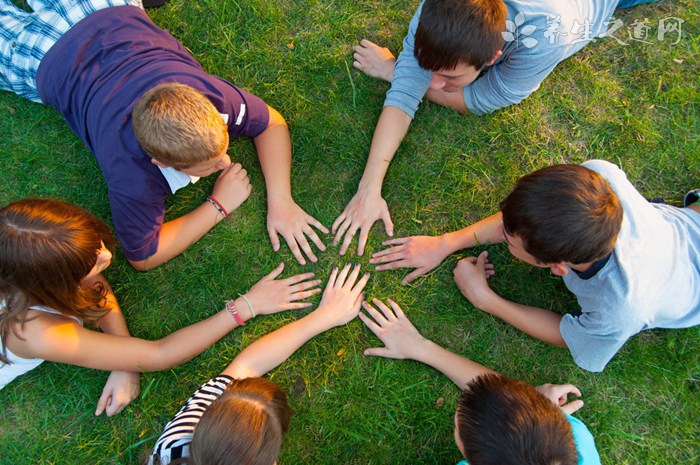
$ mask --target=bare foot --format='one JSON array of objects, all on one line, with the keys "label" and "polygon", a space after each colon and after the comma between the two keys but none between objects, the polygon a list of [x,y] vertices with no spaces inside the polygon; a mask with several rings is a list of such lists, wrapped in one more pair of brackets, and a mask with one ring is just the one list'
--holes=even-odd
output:
[{"label": "bare foot", "polygon": [[378,78],[390,82],[393,76],[394,66],[396,59],[392,53],[387,48],[379,46],[365,39],[363,39],[358,46],[355,47],[353,57],[354,59],[353,66],[371,77]]}]

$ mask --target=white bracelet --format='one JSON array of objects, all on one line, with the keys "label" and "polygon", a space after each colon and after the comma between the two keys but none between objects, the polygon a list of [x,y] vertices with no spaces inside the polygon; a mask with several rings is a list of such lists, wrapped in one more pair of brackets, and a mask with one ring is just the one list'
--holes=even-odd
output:
[{"label": "white bracelet", "polygon": [[248,306],[250,310],[252,316],[251,319],[256,317],[256,313],[255,313],[252,305],[248,299],[245,294],[244,295],[240,295],[244,300]]}]

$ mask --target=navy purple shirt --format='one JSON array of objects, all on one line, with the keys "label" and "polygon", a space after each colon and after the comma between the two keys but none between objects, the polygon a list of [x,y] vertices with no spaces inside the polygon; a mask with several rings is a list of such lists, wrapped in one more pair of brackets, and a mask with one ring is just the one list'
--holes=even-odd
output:
[{"label": "navy purple shirt", "polygon": [[153,23],[142,9],[132,6],[121,6],[97,11],[75,25],[49,50],[39,67],[37,75],[37,87],[43,102],[57,109],[65,118],[70,127],[94,154],[106,179],[114,227],[125,256],[132,261],[144,260],[157,251],[160,228],[164,220],[165,200],[172,190],[160,170],[138,144],[131,125],[131,113],[136,103],[145,92],[159,84],[175,82],[191,86],[204,94],[222,114],[228,115],[229,137],[256,137],[266,129],[269,119],[269,111],[264,101],[220,78],[205,73],[199,64],[176,39]]}]

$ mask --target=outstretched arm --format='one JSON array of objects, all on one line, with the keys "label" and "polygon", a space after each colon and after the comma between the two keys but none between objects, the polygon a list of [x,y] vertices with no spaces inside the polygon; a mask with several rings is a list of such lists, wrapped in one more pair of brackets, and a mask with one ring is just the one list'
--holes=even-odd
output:
[{"label": "outstretched arm", "polygon": [[460,261],[454,271],[455,282],[462,293],[476,308],[489,313],[499,318],[531,336],[560,347],[567,347],[559,328],[562,316],[545,309],[518,304],[507,300],[499,296],[489,287],[485,277],[487,262],[488,252],[483,252],[477,257],[468,257]]},{"label": "outstretched arm", "polygon": [[313,262],[318,261],[310,246],[309,239],[319,250],[324,251],[326,247],[316,233],[313,227],[326,234],[330,231],[312,216],[308,214],[294,201],[291,191],[291,172],[292,150],[288,127],[282,115],[274,109],[268,106],[270,117],[267,129],[254,139],[266,185],[268,204],[267,229],[274,252],[280,249],[279,234],[284,238],[297,261],[302,264],[306,264],[305,255]]},{"label": "outstretched arm", "polygon": [[416,278],[428,273],[436,267],[449,255],[459,250],[485,244],[499,243],[504,241],[502,221],[502,214],[499,212],[461,230],[444,234],[440,236],[416,236],[387,240],[383,244],[389,248],[373,253],[370,263],[377,265],[376,270],[381,271],[402,268],[416,268],[402,280],[402,284],[407,284]]},{"label": "outstretched arm", "polygon": [[282,363],[311,338],[333,327],[343,325],[357,316],[362,298],[362,292],[369,278],[369,273],[358,279],[361,268],[357,264],[351,272],[349,263],[342,270],[334,269],[330,277],[319,306],[314,312],[267,335],[256,341],[241,352],[222,373],[238,379],[262,376]]},{"label": "outstretched arm", "polygon": [[453,353],[439,346],[421,335],[407,318],[401,308],[393,300],[387,299],[391,308],[378,299],[373,299],[373,306],[363,301],[363,307],[370,316],[360,313],[360,318],[367,327],[384,343],[386,347],[372,348],[364,350],[365,355],[378,356],[400,359],[412,359],[431,366],[450,378],[462,390],[472,379],[493,371],[477,363]]},{"label": "outstretched arm", "polygon": [[379,220],[383,221],[387,235],[393,236],[393,225],[386,202],[381,195],[383,181],[389,166],[412,121],[411,117],[402,110],[388,105],[383,110],[378,121],[371,144],[367,163],[357,191],[344,210],[333,224],[331,230],[334,235],[333,245],[337,245],[342,240],[340,254],[344,255],[359,229],[358,250],[358,255],[362,255],[366,244],[370,229],[375,222]]},{"label": "outstretched arm", "polygon": [[[154,268],[177,256],[198,240],[218,223],[224,219],[222,215],[208,200],[189,213],[161,225],[159,236],[157,252],[144,260],[129,260],[132,266],[139,271],[146,271]],[[229,214],[240,206],[248,197],[251,191],[251,185],[245,169],[240,164],[236,163],[230,165],[223,169],[215,184],[212,195]]]},{"label": "outstretched arm", "polygon": [[[96,369],[118,371],[154,371],[171,368],[187,361],[202,352],[237,326],[239,322],[226,308],[213,316],[190,326],[180,329],[160,340],[150,341],[137,338],[102,333],[84,328],[72,320],[59,315],[45,315],[26,326],[26,332],[19,331],[19,336],[24,337],[22,344],[22,356],[29,358],[34,357]],[[307,273],[283,279],[276,279],[284,269],[282,264],[250,289],[246,296],[257,315],[265,315],[291,309],[307,308],[312,303],[302,302],[320,291],[318,280],[312,280],[313,274]],[[253,316],[245,299],[240,297],[234,301],[240,320],[244,322]]]}]

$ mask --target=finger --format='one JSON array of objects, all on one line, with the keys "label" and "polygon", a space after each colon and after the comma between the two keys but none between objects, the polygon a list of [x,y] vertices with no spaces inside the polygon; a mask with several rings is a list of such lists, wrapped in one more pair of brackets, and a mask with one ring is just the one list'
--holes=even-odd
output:
[{"label": "finger", "polygon": [[328,280],[327,287],[327,288],[334,287],[338,272],[338,267],[334,267],[330,276]]},{"label": "finger", "polygon": [[[399,245],[400,246],[393,246],[379,251],[372,254],[371,257],[370,262],[375,262],[375,260],[379,259],[386,256],[391,255],[402,252],[404,249],[404,247]],[[381,260],[377,261],[381,263]]]},{"label": "finger", "polygon": [[402,285],[407,285],[418,277],[423,275],[423,271],[419,269],[415,269],[417,270],[414,270],[410,273],[402,280]]},{"label": "finger", "polygon": [[346,216],[344,211],[341,215],[339,215],[333,223],[331,228],[331,232],[334,234],[336,233],[337,229],[340,225],[344,220],[345,220]]},{"label": "finger", "polygon": [[354,68],[361,70],[363,69],[361,65],[358,61],[353,61],[352,65],[353,65]]},{"label": "finger", "polygon": [[392,299],[388,299],[388,302],[391,306],[397,318],[401,318],[406,316],[405,315],[403,311],[399,305]]},{"label": "finger", "polygon": [[305,300],[322,291],[321,290],[320,288],[309,290],[296,292],[291,295],[290,296],[288,300],[291,302],[303,300]]},{"label": "finger", "polygon": [[[377,327],[381,326],[382,327],[386,325],[387,321],[385,317],[371,305],[367,301],[362,302],[362,306],[365,310],[372,318],[375,323],[376,323]],[[372,331],[379,337],[378,331]],[[374,299],[375,301],[378,299]]]},{"label": "finger", "polygon": [[284,262],[281,262],[274,270],[264,277],[263,277],[261,281],[268,280],[275,280],[282,272],[284,268]]},{"label": "finger", "polygon": [[317,257],[316,257],[311,248],[307,240],[305,235],[302,233],[300,236],[295,238],[297,243],[299,244],[301,248],[312,263],[314,263],[318,261]]},{"label": "finger", "polygon": [[405,260],[401,258],[397,258],[395,261],[377,266],[375,269],[378,271],[383,271],[396,269],[403,268],[410,268],[411,266],[407,264]]},{"label": "finger", "polygon": [[385,231],[388,236],[393,236],[394,232],[394,226],[389,212],[387,208],[381,218],[383,222],[385,227]]},{"label": "finger", "polygon": [[275,229],[270,227],[268,229],[268,233],[271,244],[272,244],[273,250],[275,252],[279,251],[280,247],[280,243],[278,235]]},{"label": "finger", "polygon": [[393,312],[385,303],[380,300],[376,298],[372,300],[376,307],[380,309],[384,315],[387,321],[394,321],[396,320],[396,316]]},{"label": "finger", "polygon": [[347,231],[343,240],[339,253],[341,256],[345,254],[348,248],[354,237],[354,236],[358,229],[357,227],[352,227],[347,230]]},{"label": "finger", "polygon": [[352,292],[361,292],[365,287],[369,279],[370,275],[369,273],[365,273],[358,283],[353,287]]},{"label": "finger", "polygon": [[283,283],[288,286],[290,286],[301,283],[310,279],[316,275],[312,272],[306,272],[308,273],[299,274],[285,279],[281,281]]},{"label": "finger", "polygon": [[352,225],[352,221],[351,220],[346,218],[344,222],[340,224],[337,230],[336,234],[334,238],[333,245],[337,245],[340,240],[344,236],[351,226]]},{"label": "finger", "polygon": [[[321,240],[313,229],[309,228],[309,230],[304,232],[311,240],[316,246],[320,250],[324,251],[326,248],[325,244]],[[328,233],[327,228],[319,223],[319,227],[318,225],[314,224],[311,225],[315,227],[326,234]]]},{"label": "finger", "polygon": [[293,293],[302,292],[316,287],[321,284],[321,280],[314,280],[312,281],[306,281],[293,285],[289,286],[289,292],[293,294]]},{"label": "finger", "polygon": [[579,399],[580,400],[575,400],[567,404],[562,406],[561,409],[564,413],[571,414],[577,411],[583,407],[584,406],[584,402],[583,401]]},{"label": "finger", "polygon": [[108,417],[111,417],[121,412],[124,407],[124,404],[119,402],[113,402],[108,405],[106,409],[106,413]]},{"label": "finger", "polygon": [[336,281],[336,286],[341,288],[344,284],[348,275],[351,265],[350,263],[347,263],[342,269],[340,272]]},{"label": "finger", "polygon": [[383,347],[379,347],[375,348],[371,348],[365,349],[364,354],[364,355],[369,356],[376,356],[388,358],[392,358],[391,353],[387,348]]},{"label": "finger", "polygon": [[108,392],[103,392],[99,399],[96,407],[95,416],[98,416],[102,414],[107,406],[110,401],[111,403],[111,394],[107,393]]},{"label": "finger", "polygon": [[344,283],[346,284],[352,288],[357,280],[357,279],[359,275],[361,266],[357,263],[353,268],[349,275],[347,281]]},{"label": "finger", "polygon": [[571,384],[568,383],[561,386],[566,390],[566,393],[569,393],[579,397],[582,395],[579,389],[575,386]]},{"label": "finger", "polygon": [[292,236],[291,240],[287,237],[283,235],[287,244],[296,260],[302,265],[306,265],[306,261],[300,250],[298,245]]},{"label": "finger", "polygon": [[484,251],[478,256],[477,260],[477,264],[482,270],[486,267],[485,266],[488,256],[488,251]]},{"label": "finger", "polygon": [[314,304],[310,302],[290,302],[281,306],[282,310],[282,311],[289,310],[296,310],[303,309],[311,307]]},{"label": "finger", "polygon": [[361,228],[359,237],[358,242],[358,255],[361,256],[363,255],[364,251],[367,241],[370,229],[371,229],[371,225],[368,227],[363,227]]}]

